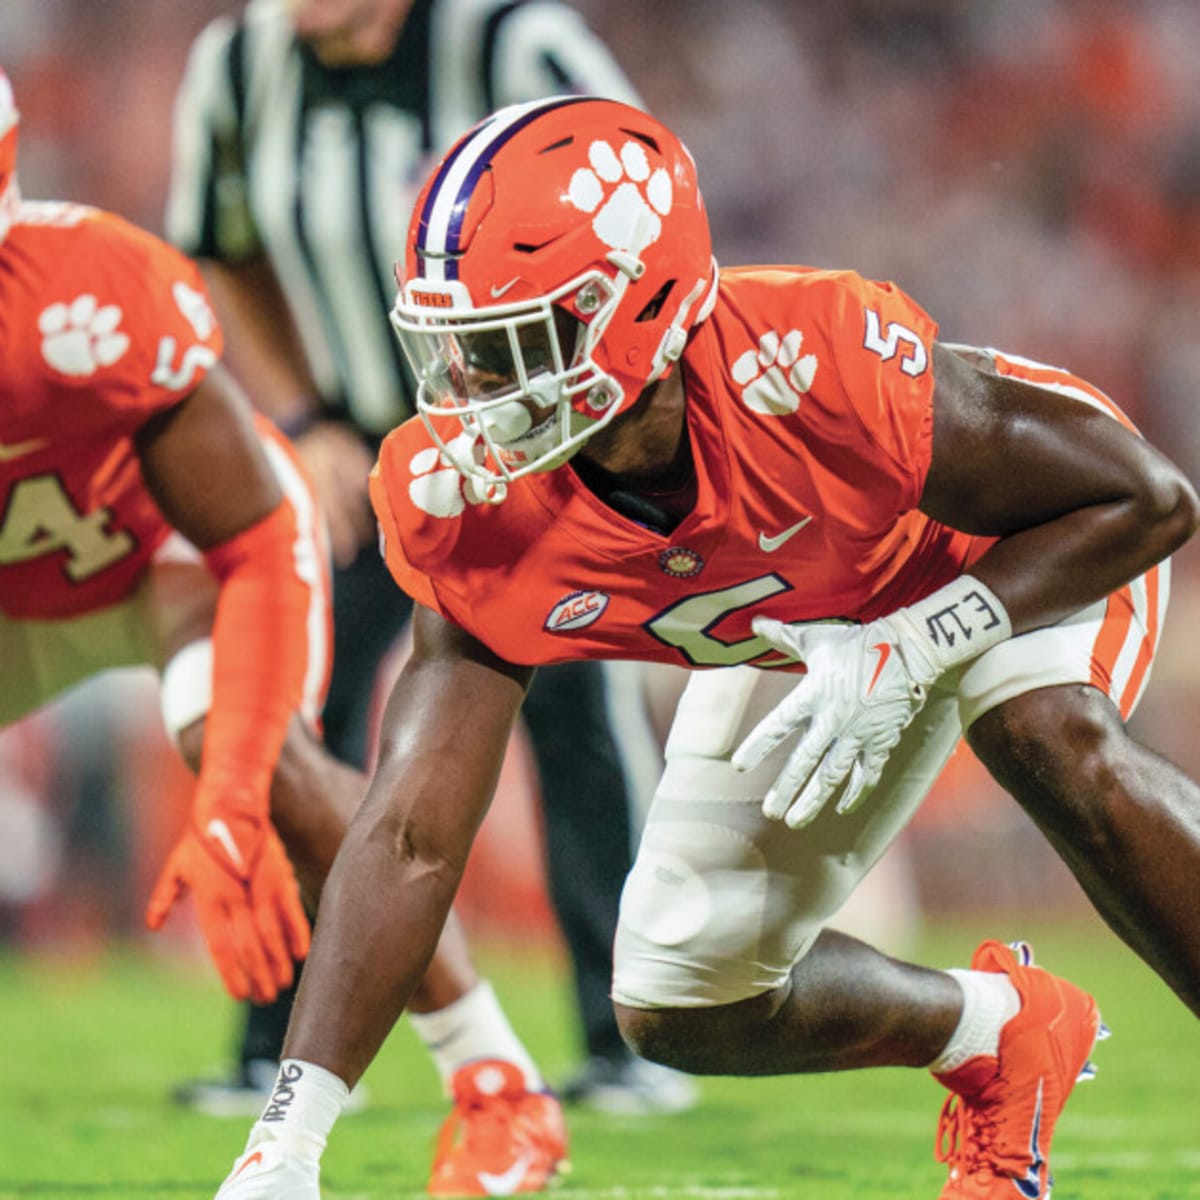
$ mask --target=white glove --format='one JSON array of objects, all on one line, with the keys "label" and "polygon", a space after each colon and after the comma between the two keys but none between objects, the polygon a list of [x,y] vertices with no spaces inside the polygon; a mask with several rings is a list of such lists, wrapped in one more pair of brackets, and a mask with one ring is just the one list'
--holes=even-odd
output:
[{"label": "white glove", "polygon": [[235,1162],[231,1171],[217,1192],[215,1200],[320,1200],[319,1175],[319,1160],[288,1143],[260,1136],[261,1126],[255,1125],[245,1151]]},{"label": "white glove", "polygon": [[784,741],[800,732],[801,738],[763,801],[763,814],[796,829],[810,822],[844,783],[835,811],[847,813],[878,783],[889,754],[924,703],[929,686],[947,669],[975,657],[1011,634],[1011,625],[1002,604],[984,585],[964,575],[921,602],[863,626],[820,624],[790,625],[765,617],[754,618],[752,629],[781,652],[804,663],[808,672],[783,701],[757,725],[735,752],[731,761],[737,770],[751,770]]}]

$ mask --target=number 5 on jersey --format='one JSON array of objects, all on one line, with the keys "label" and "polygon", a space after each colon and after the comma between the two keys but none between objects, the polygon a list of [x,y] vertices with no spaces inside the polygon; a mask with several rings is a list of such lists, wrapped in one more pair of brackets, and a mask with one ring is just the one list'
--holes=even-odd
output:
[{"label": "number 5 on jersey", "polygon": [[905,351],[899,362],[900,369],[906,374],[915,377],[923,373],[928,364],[928,355],[925,345],[913,330],[896,321],[888,321],[884,332],[879,314],[874,309],[866,308],[864,312],[865,324],[863,347],[877,353],[885,362],[898,354],[902,347]]}]

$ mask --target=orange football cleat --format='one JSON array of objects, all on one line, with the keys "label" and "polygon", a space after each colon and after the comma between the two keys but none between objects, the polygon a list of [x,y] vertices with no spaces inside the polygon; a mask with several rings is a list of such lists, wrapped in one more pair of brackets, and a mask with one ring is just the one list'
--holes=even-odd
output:
[{"label": "orange football cleat", "polygon": [[475,1061],[457,1070],[452,1081],[454,1107],[440,1130],[428,1190],[431,1195],[448,1196],[506,1195],[542,1191],[557,1174],[566,1170],[567,1136],[560,1103],[551,1093],[527,1091],[522,1069],[510,1062],[492,1059]]},{"label": "orange football cleat", "polygon": [[982,1054],[937,1079],[951,1090],[940,1116],[935,1154],[951,1170],[939,1200],[1048,1200],[1052,1185],[1048,1157],[1055,1126],[1076,1081],[1095,1074],[1088,1057],[1096,1040],[1109,1034],[1100,1021],[1095,999],[1069,983],[1033,965],[1032,950],[1022,942],[1009,947],[989,940],[978,947],[971,964],[973,970],[1006,973],[1019,994],[1022,1008],[1002,1028],[997,1057]]}]

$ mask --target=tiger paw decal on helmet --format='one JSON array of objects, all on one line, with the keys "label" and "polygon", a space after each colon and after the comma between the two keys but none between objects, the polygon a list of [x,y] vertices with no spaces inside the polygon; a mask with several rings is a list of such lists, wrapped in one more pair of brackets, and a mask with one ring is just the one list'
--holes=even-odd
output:
[{"label": "tiger paw decal on helmet", "polygon": [[801,331],[793,329],[781,338],[777,332],[769,331],[760,337],[758,349],[745,351],[732,365],[731,374],[737,383],[743,385],[742,400],[751,411],[764,415],[779,416],[796,412],[803,394],[810,389],[819,365],[815,354],[799,355],[804,339]]},{"label": "tiger paw decal on helmet", "polygon": [[[672,184],[668,172],[661,166],[652,171],[644,145],[634,140],[625,141],[618,154],[608,141],[592,141],[588,151],[589,167],[576,170],[571,178],[568,195],[572,204],[583,213],[595,213],[592,226],[598,238],[611,248],[639,252],[658,240],[662,230],[662,218],[670,213],[672,201]],[[611,192],[606,186],[617,185]]]}]

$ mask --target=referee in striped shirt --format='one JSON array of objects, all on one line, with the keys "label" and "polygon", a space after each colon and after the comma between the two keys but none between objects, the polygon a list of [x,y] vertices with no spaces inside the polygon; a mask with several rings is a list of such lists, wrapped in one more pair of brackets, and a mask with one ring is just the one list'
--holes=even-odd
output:
[{"label": "referee in striped shirt", "polygon": [[[366,758],[370,707],[376,670],[410,615],[411,603],[393,584],[378,554],[366,483],[381,437],[413,413],[413,387],[387,319],[394,292],[393,263],[402,255],[411,206],[429,168],[463,130],[500,106],[569,91],[639,102],[629,82],[578,13],[553,0],[250,0],[240,17],[216,19],[195,42],[177,102],[167,234],[183,250],[200,260],[226,328],[228,358],[257,404],[291,436],[314,479],[328,517],[334,553],[335,662],[324,727],[331,751],[360,767]],[[588,1062],[562,1090],[566,1099],[622,1111],[664,1111],[690,1106],[693,1082],[631,1057],[620,1039],[607,995],[620,886],[631,863],[631,820],[622,756],[609,724],[604,665],[575,663],[539,670],[523,709],[541,782],[551,897],[571,954]],[[239,1070],[231,1080],[186,1084],[178,1099],[209,1111],[257,1111],[274,1074],[291,1004],[287,999],[248,1014]],[[442,1030],[433,1013],[426,1040],[434,1047]]]}]

